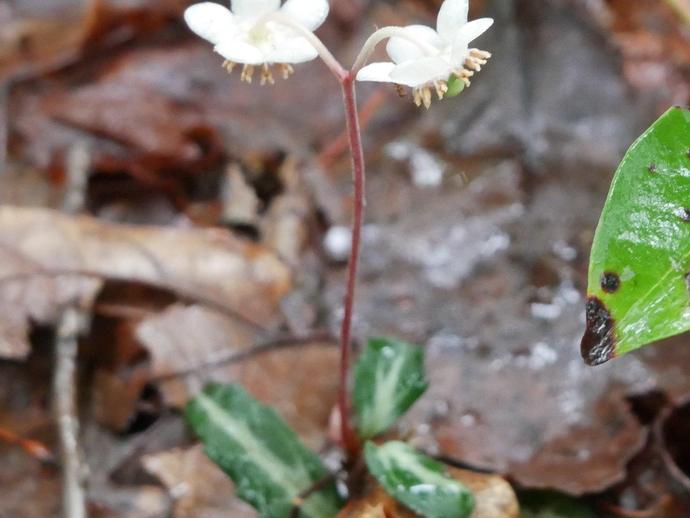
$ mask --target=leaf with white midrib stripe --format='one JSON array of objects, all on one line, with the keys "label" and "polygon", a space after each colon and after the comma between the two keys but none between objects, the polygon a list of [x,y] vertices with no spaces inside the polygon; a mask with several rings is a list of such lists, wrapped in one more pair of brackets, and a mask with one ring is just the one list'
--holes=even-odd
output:
[{"label": "leaf with white midrib stripe", "polygon": [[358,430],[361,437],[371,438],[386,430],[424,393],[427,387],[424,371],[424,353],[422,348],[396,340],[384,338],[371,338],[358,360],[355,369],[354,403],[358,419]]},{"label": "leaf with white midrib stripe", "polygon": [[[186,410],[187,420],[203,443],[208,456],[234,480],[238,496],[253,505],[259,511],[262,518],[288,518],[295,497],[327,475],[327,471],[316,454],[305,447],[296,435],[272,409],[256,401],[239,386],[211,384],[189,403]],[[301,508],[301,516],[308,518],[333,518],[341,506],[333,484],[307,497]]]},{"label": "leaf with white midrib stripe", "polygon": [[365,461],[370,472],[390,495],[403,504],[426,518],[467,518],[473,511],[475,504],[474,496],[468,488],[448,475],[444,465],[416,451],[407,444],[397,441],[391,441],[379,446],[370,442],[365,445]]}]

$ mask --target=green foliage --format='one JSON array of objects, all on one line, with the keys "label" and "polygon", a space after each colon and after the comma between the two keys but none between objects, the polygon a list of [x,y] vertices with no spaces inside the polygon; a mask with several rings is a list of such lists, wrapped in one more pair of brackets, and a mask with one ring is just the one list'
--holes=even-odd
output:
[{"label": "green foliage", "polygon": [[445,94],[444,98],[451,98],[456,96],[463,92],[465,88],[465,84],[457,75],[453,74],[450,77],[447,82],[448,90]]},{"label": "green foliage", "polygon": [[426,518],[465,518],[471,514],[474,508],[474,497],[468,488],[448,475],[444,465],[416,451],[406,444],[398,441],[392,441],[378,447],[370,442],[365,445],[365,458],[368,469],[388,493],[403,504]]},{"label": "green foliage", "polygon": [[355,367],[355,379],[353,399],[358,419],[358,430],[361,437],[370,438],[386,430],[424,393],[428,385],[425,379],[424,368],[424,352],[422,348],[402,342],[385,338],[374,338],[369,340],[366,348],[359,358]]},{"label": "green foliage", "polygon": [[688,278],[690,264],[690,110],[675,107],[669,110],[636,141],[627,153],[615,175],[595,236],[590,262],[588,285],[587,328],[582,345],[583,356],[589,364],[598,364],[652,342],[690,329],[690,300]]},{"label": "green foliage", "polygon": [[573,498],[556,493],[544,491],[533,491],[525,493],[520,496],[521,518],[596,518],[594,512],[586,505]]},{"label": "green foliage", "polygon": [[[210,384],[187,405],[186,418],[205,446],[205,453],[228,474],[235,483],[238,496],[253,505],[259,511],[261,518],[285,518],[289,516],[293,499],[328,474],[318,456],[303,445],[296,435],[274,411],[255,400],[240,387],[233,385]],[[333,518],[338,512],[340,504],[335,488],[332,484],[308,497],[301,509],[301,516],[311,518]]]}]

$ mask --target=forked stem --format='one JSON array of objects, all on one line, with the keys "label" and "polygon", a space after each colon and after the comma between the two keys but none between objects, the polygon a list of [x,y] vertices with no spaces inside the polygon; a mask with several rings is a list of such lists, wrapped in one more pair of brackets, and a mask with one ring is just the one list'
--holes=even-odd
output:
[{"label": "forked stem", "polygon": [[[315,34],[288,16],[281,13],[272,13],[260,19],[257,25],[270,22],[278,23],[290,28],[308,40],[316,50],[322,60],[340,83],[342,89],[349,145],[352,159],[354,190],[351,250],[348,266],[347,280],[340,337],[340,357],[338,407],[340,418],[340,430],[342,443],[349,461],[355,460],[361,451],[361,444],[351,423],[350,384],[352,322],[360,252],[365,203],[365,168],[361,132],[355,89],[356,67],[349,71],[345,70],[323,43]],[[358,61],[366,59],[374,46],[384,38],[400,34],[398,27],[391,31],[381,31],[370,43],[368,52],[363,53]]]}]

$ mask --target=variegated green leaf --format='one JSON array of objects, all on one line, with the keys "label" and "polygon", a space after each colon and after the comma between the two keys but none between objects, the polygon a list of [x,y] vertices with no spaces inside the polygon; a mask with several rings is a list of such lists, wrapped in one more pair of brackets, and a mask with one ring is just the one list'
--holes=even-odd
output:
[{"label": "variegated green leaf", "polygon": [[[206,454],[235,481],[238,496],[253,505],[259,511],[261,518],[288,518],[294,498],[328,474],[318,456],[303,445],[299,439],[274,410],[256,401],[241,388],[234,385],[210,384],[187,405],[186,418],[204,444]],[[335,488],[332,484],[306,498],[300,516],[310,518],[333,518],[338,512],[340,504]]]},{"label": "variegated green leaf", "polygon": [[355,368],[354,403],[358,419],[358,430],[361,437],[370,438],[386,430],[424,393],[428,385],[425,379],[424,368],[424,352],[422,348],[399,341],[385,338],[374,338],[369,340],[366,348],[359,358]]},{"label": "variegated green leaf", "polygon": [[403,504],[426,518],[467,518],[474,510],[474,496],[468,488],[448,475],[444,465],[418,452],[403,442],[392,441],[378,447],[372,443],[367,443],[365,447],[365,458],[368,469],[388,493]]},{"label": "variegated green leaf", "polygon": [[615,175],[594,239],[590,260],[586,314],[587,325],[581,346],[583,357],[588,364],[597,365],[658,340],[690,330],[690,110],[676,107],[667,111],[628,150]]}]

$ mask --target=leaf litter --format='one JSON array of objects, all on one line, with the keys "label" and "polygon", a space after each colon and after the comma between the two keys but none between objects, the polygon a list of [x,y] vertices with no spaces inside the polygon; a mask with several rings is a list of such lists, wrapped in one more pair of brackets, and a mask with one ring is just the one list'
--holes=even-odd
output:
[{"label": "leaf litter", "polygon": [[[319,244],[327,227],[347,222],[348,162],[333,159],[327,172],[308,162],[312,152],[338,135],[339,117],[323,95],[331,78],[317,65],[304,68],[311,81],[283,83],[279,90],[258,92],[233,84],[203,48],[191,40],[176,23],[177,2],[99,2],[97,24],[61,23],[84,15],[60,4],[49,31],[40,15],[0,12],[4,32],[25,30],[65,46],[36,43],[40,57],[22,70],[17,46],[2,46],[0,72],[17,83],[10,88],[10,169],[34,168],[47,192],[59,189],[64,171],[63,157],[75,139],[88,142],[93,160],[90,185],[111,190],[117,218],[133,218],[126,194],[133,184],[145,204],[160,192],[176,202],[169,228],[139,227],[61,216],[52,211],[5,206],[0,213],[0,289],[2,357],[29,361],[21,366],[0,363],[2,373],[21,371],[46,350],[35,326],[50,324],[65,303],[92,304],[116,283],[124,283],[121,307],[134,302],[135,281],[162,288],[168,295],[147,314],[118,316],[118,330],[97,347],[117,352],[120,370],[102,370],[95,378],[103,398],[129,386],[124,407],[97,419],[125,436],[104,433],[86,413],[88,443],[119,453],[100,466],[98,449],[90,448],[92,466],[98,466],[93,502],[107,516],[155,516],[166,501],[143,467],[160,479],[169,494],[185,483],[193,489],[171,502],[175,514],[211,512],[234,505],[228,483],[198,462],[198,474],[184,462],[198,454],[179,430],[158,443],[153,434],[204,380],[238,381],[263,402],[273,404],[311,446],[322,447],[335,393],[336,350],[328,341],[299,343],[209,368],[209,363],[257,348],[285,322],[280,301],[286,293],[311,323],[337,325],[343,268],[321,257]],[[662,60],[669,49],[682,59],[682,29],[663,7],[626,11],[609,1],[614,18],[593,17],[576,2],[523,0],[512,4],[488,0],[483,7],[505,25],[504,40],[491,43],[500,51],[482,79],[486,88],[468,90],[466,100],[445,113],[432,111],[412,126],[409,106],[387,103],[376,112],[369,132],[373,152],[393,136],[444,167],[434,182],[412,185],[417,173],[382,150],[371,163],[369,222],[357,322],[358,336],[389,334],[428,346],[431,388],[404,427],[427,451],[498,471],[524,486],[554,489],[575,495],[602,491],[602,505],[619,501],[632,461],[646,456],[650,424],[639,420],[628,396],[657,390],[680,402],[690,391],[686,368],[690,360],[682,337],[593,372],[579,362],[577,344],[584,316],[581,311],[587,250],[609,177],[621,153],[662,103],[687,102],[687,84],[677,66]],[[229,161],[275,175],[274,156],[297,150],[299,180],[275,206],[252,176],[245,187],[257,191],[250,224],[259,229],[260,246],[220,229],[188,228],[190,220],[204,226],[221,224],[219,181]],[[45,517],[57,503],[55,473],[46,473],[12,446],[3,446],[9,480],[20,481],[25,503],[45,494]],[[335,25],[324,28],[324,38],[341,42],[345,53],[361,36],[351,32],[353,17],[396,18],[387,5],[334,1]],[[17,432],[42,439],[49,422],[40,396],[3,405],[3,422],[12,426],[28,415],[40,417],[33,428],[29,421]],[[624,38],[643,10],[673,26],[673,41],[654,39],[648,49],[667,49],[649,58],[638,53],[644,30],[635,24],[637,43]],[[154,425],[131,422],[149,391],[160,391],[162,401]],[[653,60],[664,62],[663,90],[631,90],[628,82],[648,76]],[[619,74],[620,57],[604,44],[612,37],[603,23],[613,23],[615,41],[624,48],[625,78]],[[24,503],[2,498],[8,513],[27,516]],[[409,0],[402,8],[423,13],[428,6]],[[228,496],[195,487],[196,477]],[[307,103],[317,116],[300,126]],[[105,320],[98,316],[92,333],[98,337]],[[36,371],[20,373],[29,386]],[[292,283],[293,274],[305,276],[308,282]],[[248,325],[243,316],[272,331]],[[105,480],[116,472],[117,487]],[[368,506],[375,517],[380,501]],[[550,44],[554,31],[562,40]]]}]

